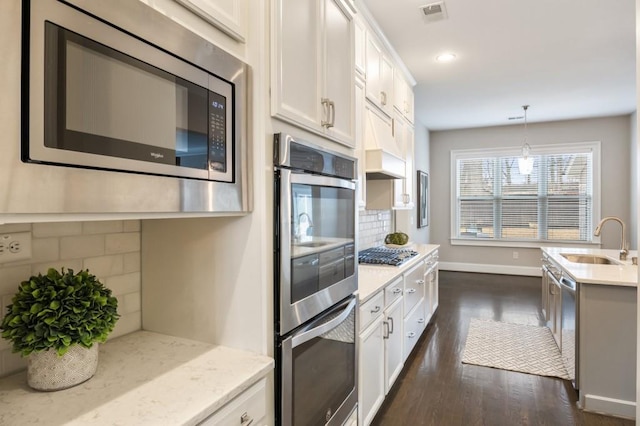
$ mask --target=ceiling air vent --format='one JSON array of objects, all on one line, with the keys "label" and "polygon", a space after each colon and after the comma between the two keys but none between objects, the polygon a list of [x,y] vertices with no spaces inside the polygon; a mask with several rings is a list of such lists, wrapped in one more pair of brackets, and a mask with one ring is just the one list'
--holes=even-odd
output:
[{"label": "ceiling air vent", "polygon": [[445,5],[443,0],[439,2],[431,3],[420,7],[424,18],[426,22],[433,22],[443,20],[447,18],[447,14]]}]

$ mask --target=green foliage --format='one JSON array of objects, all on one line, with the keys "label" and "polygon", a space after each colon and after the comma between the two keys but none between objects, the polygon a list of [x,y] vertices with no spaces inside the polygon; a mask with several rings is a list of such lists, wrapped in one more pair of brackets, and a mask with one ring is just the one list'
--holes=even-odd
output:
[{"label": "green foliage", "polygon": [[13,342],[13,352],[20,352],[24,357],[35,351],[56,350],[59,356],[64,355],[72,344],[79,344],[89,349],[95,342],[105,342],[108,335],[113,329],[119,316],[117,312],[117,299],[111,296],[111,290],[105,287],[95,276],[84,270],[76,274],[70,269],[66,271],[62,267],[62,273],[50,267],[46,275],[39,274],[22,282],[10,305],[7,306],[7,313],[0,325],[2,337]]},{"label": "green foliage", "polygon": [[388,244],[403,245],[407,244],[409,239],[408,235],[402,232],[397,232],[386,235],[385,239],[385,243]]}]

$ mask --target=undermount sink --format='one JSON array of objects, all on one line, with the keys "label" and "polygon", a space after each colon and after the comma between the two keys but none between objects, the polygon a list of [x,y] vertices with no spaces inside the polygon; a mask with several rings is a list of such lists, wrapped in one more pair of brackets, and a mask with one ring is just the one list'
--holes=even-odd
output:
[{"label": "undermount sink", "polygon": [[577,254],[561,253],[561,255],[569,261],[576,263],[588,264],[611,265],[620,265],[621,263],[615,260],[605,256],[590,254]]},{"label": "undermount sink", "polygon": [[327,242],[315,242],[311,241],[313,242],[308,242],[295,244],[296,246],[301,247],[320,247],[331,243]]}]

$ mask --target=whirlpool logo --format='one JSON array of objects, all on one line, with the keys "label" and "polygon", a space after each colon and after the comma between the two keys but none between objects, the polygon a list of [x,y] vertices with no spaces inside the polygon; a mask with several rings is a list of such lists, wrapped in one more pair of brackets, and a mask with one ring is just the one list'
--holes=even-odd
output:
[{"label": "whirlpool logo", "polygon": [[150,154],[155,160],[164,158],[164,155],[160,153],[152,152]]}]

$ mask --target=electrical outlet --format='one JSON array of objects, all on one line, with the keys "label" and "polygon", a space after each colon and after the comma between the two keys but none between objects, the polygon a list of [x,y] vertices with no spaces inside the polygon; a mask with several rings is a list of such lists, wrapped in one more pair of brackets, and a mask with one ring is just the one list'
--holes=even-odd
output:
[{"label": "electrical outlet", "polygon": [[0,263],[13,262],[21,260],[30,259],[32,255],[32,237],[31,232],[18,232],[10,234],[4,234],[0,235]]},{"label": "electrical outlet", "polygon": [[519,252],[515,251],[513,251],[513,259],[518,259],[519,257]]}]

